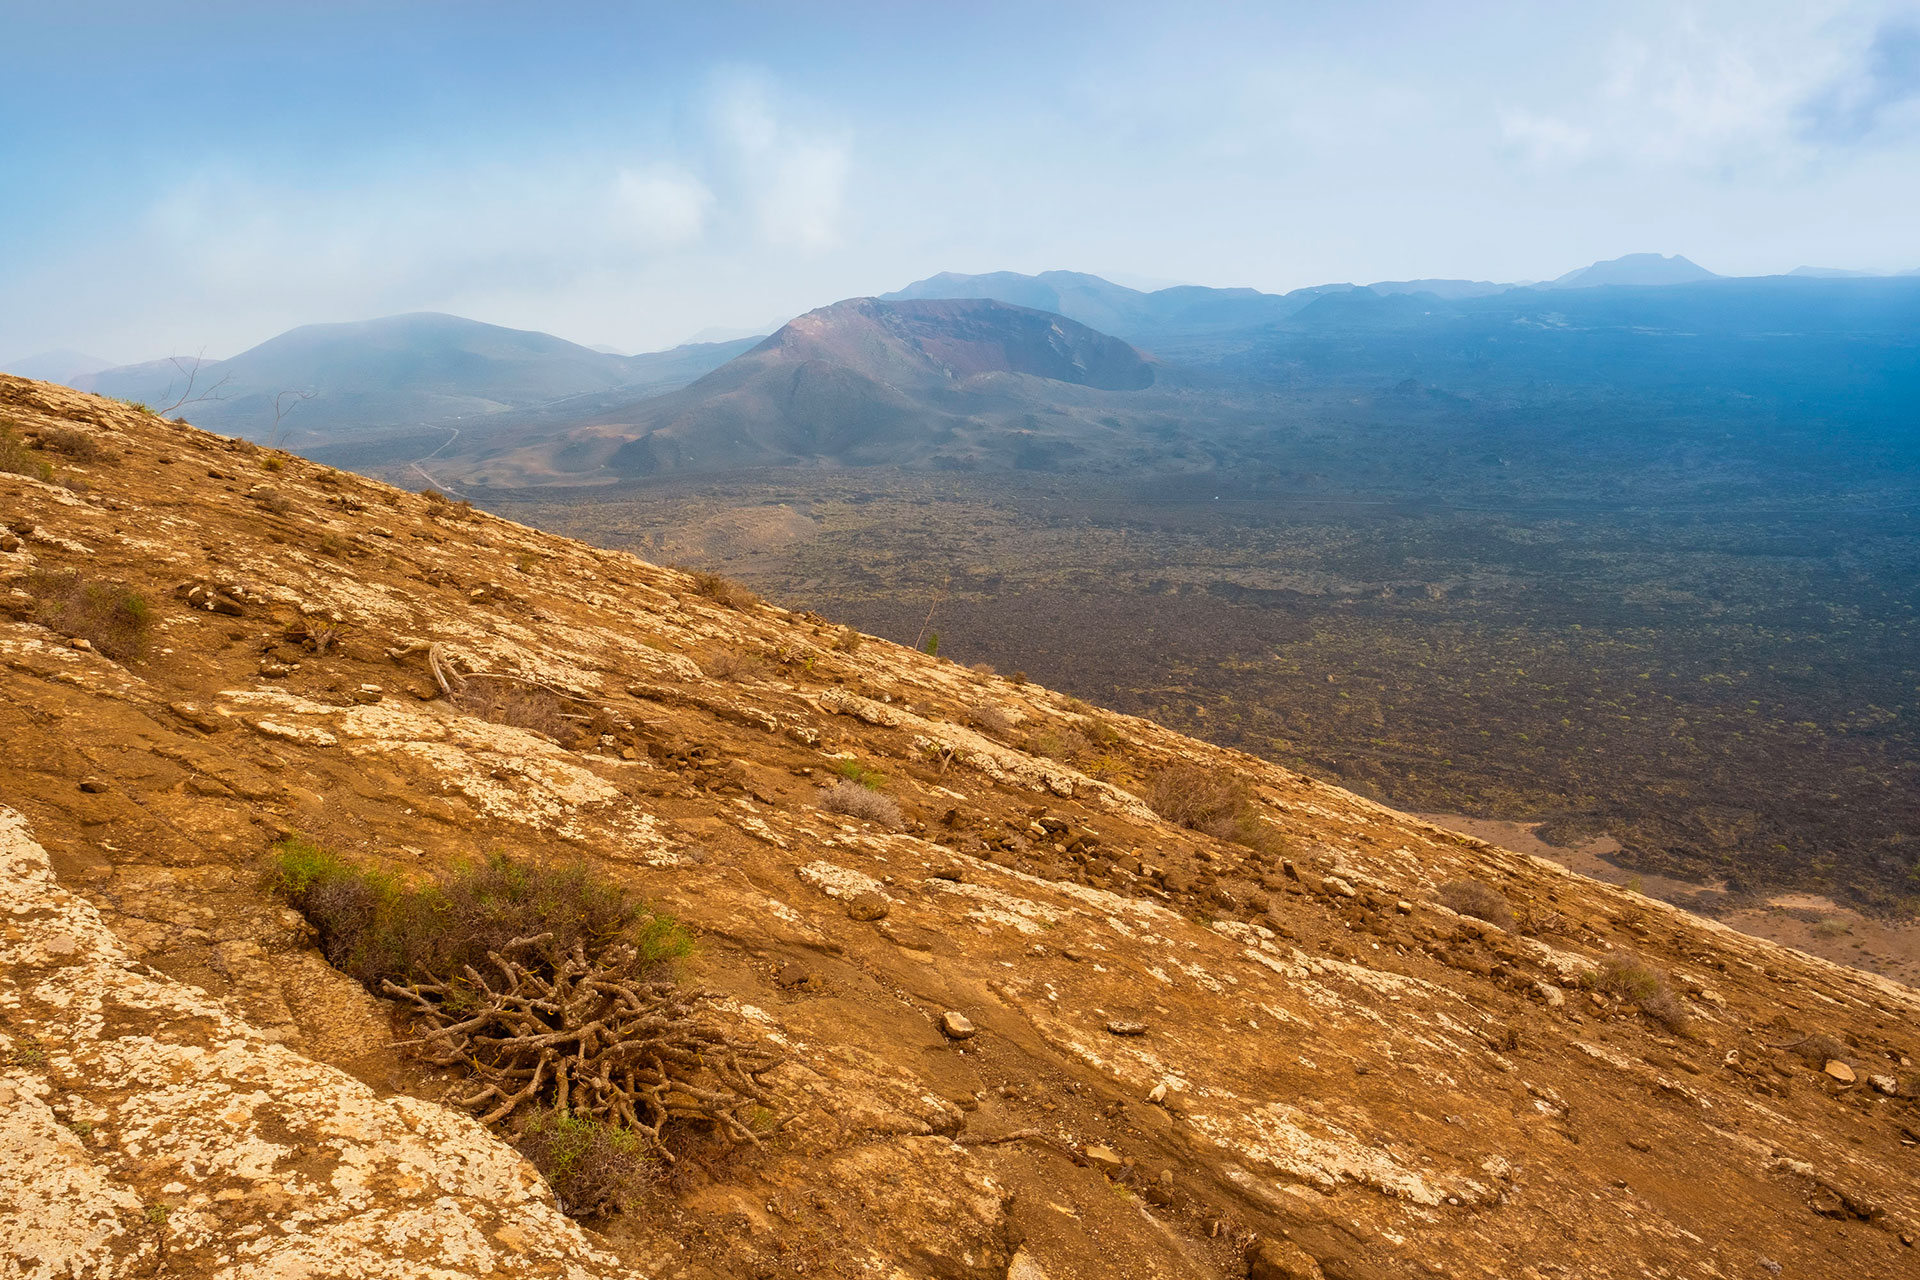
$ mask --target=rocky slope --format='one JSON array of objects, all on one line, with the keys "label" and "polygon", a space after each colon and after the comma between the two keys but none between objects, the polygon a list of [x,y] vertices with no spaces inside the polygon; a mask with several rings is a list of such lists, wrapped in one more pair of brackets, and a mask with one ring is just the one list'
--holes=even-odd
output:
[{"label": "rocky slope", "polygon": [[[1887,1276],[1920,1274],[1915,992],[1766,943],[1174,733],[745,599],[657,567],[48,385],[0,377],[0,416],[40,445],[55,481],[0,472],[0,904],[0,1276],[685,1276]],[[259,887],[264,851],[289,830],[411,879],[492,850],[593,861],[696,929],[687,980],[716,991],[737,1031],[785,1047],[776,1080],[799,1120],[766,1146],[685,1159],[625,1216],[574,1225],[510,1148],[453,1111],[399,1050],[389,1010],[321,961],[301,921]],[[48,574],[135,588],[154,605],[145,654],[121,663],[49,626]],[[514,674],[597,710],[590,730],[543,733],[475,717],[443,697],[431,656],[460,673]],[[1175,767],[1246,780],[1260,834],[1230,843],[1164,822],[1140,798]],[[887,775],[901,830],[824,812],[821,789],[847,755]],[[1664,1024],[1582,978],[1623,955],[1668,973],[1681,1013]],[[1500,891],[1518,914],[1512,930],[1449,911],[1436,890],[1463,879]]]}]

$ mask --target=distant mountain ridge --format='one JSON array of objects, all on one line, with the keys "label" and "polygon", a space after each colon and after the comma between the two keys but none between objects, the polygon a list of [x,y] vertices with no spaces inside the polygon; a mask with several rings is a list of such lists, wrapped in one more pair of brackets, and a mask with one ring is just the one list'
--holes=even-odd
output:
[{"label": "distant mountain ridge", "polygon": [[77,378],[112,368],[112,362],[68,348],[60,348],[13,359],[0,364],[0,371],[23,377],[68,384]]},{"label": "distant mountain ridge", "polygon": [[[439,313],[413,313],[358,322],[308,325],[285,332],[227,360],[204,362],[194,371],[194,399],[181,409],[199,423],[234,434],[263,435],[273,427],[276,399],[288,392],[313,393],[284,416],[290,441],[310,445],[355,432],[460,421],[621,388],[657,394],[689,382],[753,345],[751,340],[687,347],[632,357],[603,353],[545,333],[512,329]],[[79,389],[164,407],[186,392],[189,368],[181,361],[164,360],[94,372],[73,379]]]},{"label": "distant mountain ridge", "polygon": [[633,476],[781,465],[1045,466],[1076,451],[1096,407],[1154,386],[1155,367],[1129,344],[1057,314],[989,299],[884,300],[858,297],[807,313],[732,361],[681,390],[602,413],[579,427],[535,443],[500,440],[466,474],[493,483],[517,483],[520,477],[598,471]]}]

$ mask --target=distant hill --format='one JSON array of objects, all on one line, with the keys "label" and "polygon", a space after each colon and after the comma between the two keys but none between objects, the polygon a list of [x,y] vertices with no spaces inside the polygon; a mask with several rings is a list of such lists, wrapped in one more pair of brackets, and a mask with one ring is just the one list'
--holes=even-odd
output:
[{"label": "distant hill", "polygon": [[945,272],[913,283],[894,293],[882,295],[882,300],[984,298],[1063,315],[1104,333],[1110,333],[1157,355],[1206,354],[1217,339],[1279,321],[1293,314],[1323,291],[1351,289],[1350,285],[1323,286],[1278,296],[1247,288],[1222,289],[1199,286],[1177,286],[1148,293],[1115,284],[1100,277],[1077,272],[1051,271],[1033,277],[1004,271],[971,276]]},{"label": "distant hill", "polygon": [[1594,263],[1567,273],[1544,286],[1551,288],[1586,288],[1612,285],[1631,286],[1657,286],[1690,283],[1721,278],[1680,255],[1666,256],[1655,253],[1637,253]]},{"label": "distant hill", "polygon": [[0,371],[22,377],[69,384],[78,378],[112,367],[112,362],[71,349],[61,348],[0,363]]},{"label": "distant hill", "polygon": [[744,355],[677,392],[610,411],[548,442],[504,441],[467,475],[496,483],[518,483],[541,474],[607,470],[618,474],[643,475],[806,463],[1043,467],[1080,449],[1075,440],[1091,432],[1090,414],[1113,396],[1146,390],[1155,382],[1154,366],[1129,344],[1059,315],[987,299],[862,300],[842,301],[799,317]]},{"label": "distant hill", "polygon": [[[351,323],[306,325],[286,332],[230,359],[204,363],[196,374],[195,401],[181,410],[199,424],[234,434],[263,436],[272,430],[275,398],[288,391],[315,393],[286,414],[287,441],[311,445],[359,432],[481,419],[507,409],[526,409],[573,397],[625,388],[657,393],[693,380],[749,346],[750,342],[719,344],[630,357],[602,353],[544,333],[511,329],[437,313],[417,313]],[[80,389],[163,407],[185,392],[186,376],[176,360],[103,370],[74,379]]]}]

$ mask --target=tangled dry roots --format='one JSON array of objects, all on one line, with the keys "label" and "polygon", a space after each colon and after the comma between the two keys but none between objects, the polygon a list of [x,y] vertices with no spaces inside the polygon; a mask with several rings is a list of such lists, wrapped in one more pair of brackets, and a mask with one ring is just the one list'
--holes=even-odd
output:
[{"label": "tangled dry roots", "polygon": [[698,1020],[699,1006],[715,998],[714,993],[685,991],[671,981],[634,977],[636,954],[623,943],[590,958],[581,945],[556,955],[549,933],[514,940],[487,955],[494,973],[468,965],[455,980],[382,981],[387,994],[409,1003],[426,1031],[415,1043],[424,1062],[443,1067],[466,1066],[472,1073],[450,1100],[494,1125],[525,1104],[549,1103],[559,1111],[631,1127],[661,1159],[672,1160],[662,1132],[677,1121],[704,1125],[725,1138],[757,1145],[762,1135],[777,1131],[791,1118],[761,1078],[785,1059],[764,1046],[734,1039]]}]

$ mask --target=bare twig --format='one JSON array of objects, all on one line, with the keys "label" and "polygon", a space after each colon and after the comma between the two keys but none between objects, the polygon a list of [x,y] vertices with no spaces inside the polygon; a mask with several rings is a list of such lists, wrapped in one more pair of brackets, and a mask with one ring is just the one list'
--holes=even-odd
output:
[{"label": "bare twig", "polygon": [[[169,361],[178,372],[186,376],[187,382],[179,397],[163,408],[156,410],[160,416],[166,416],[189,404],[222,400],[226,398],[217,393],[231,381],[231,374],[224,376],[211,387],[197,395],[193,392],[203,363],[203,354],[194,356],[189,363],[182,357],[170,357]],[[170,384],[167,394],[172,395],[174,386]]]},{"label": "bare twig", "polygon": [[923,639],[930,625],[936,609],[944,599],[951,581],[950,572],[943,580],[942,587],[935,597],[931,605],[920,629],[917,633],[913,647],[917,650],[921,648]]},{"label": "bare twig", "polygon": [[[275,397],[273,427],[269,441],[270,447],[278,447],[281,423],[284,416],[302,403],[315,397],[318,393],[314,391],[283,390]],[[293,405],[282,407],[287,396],[297,397]]]}]

